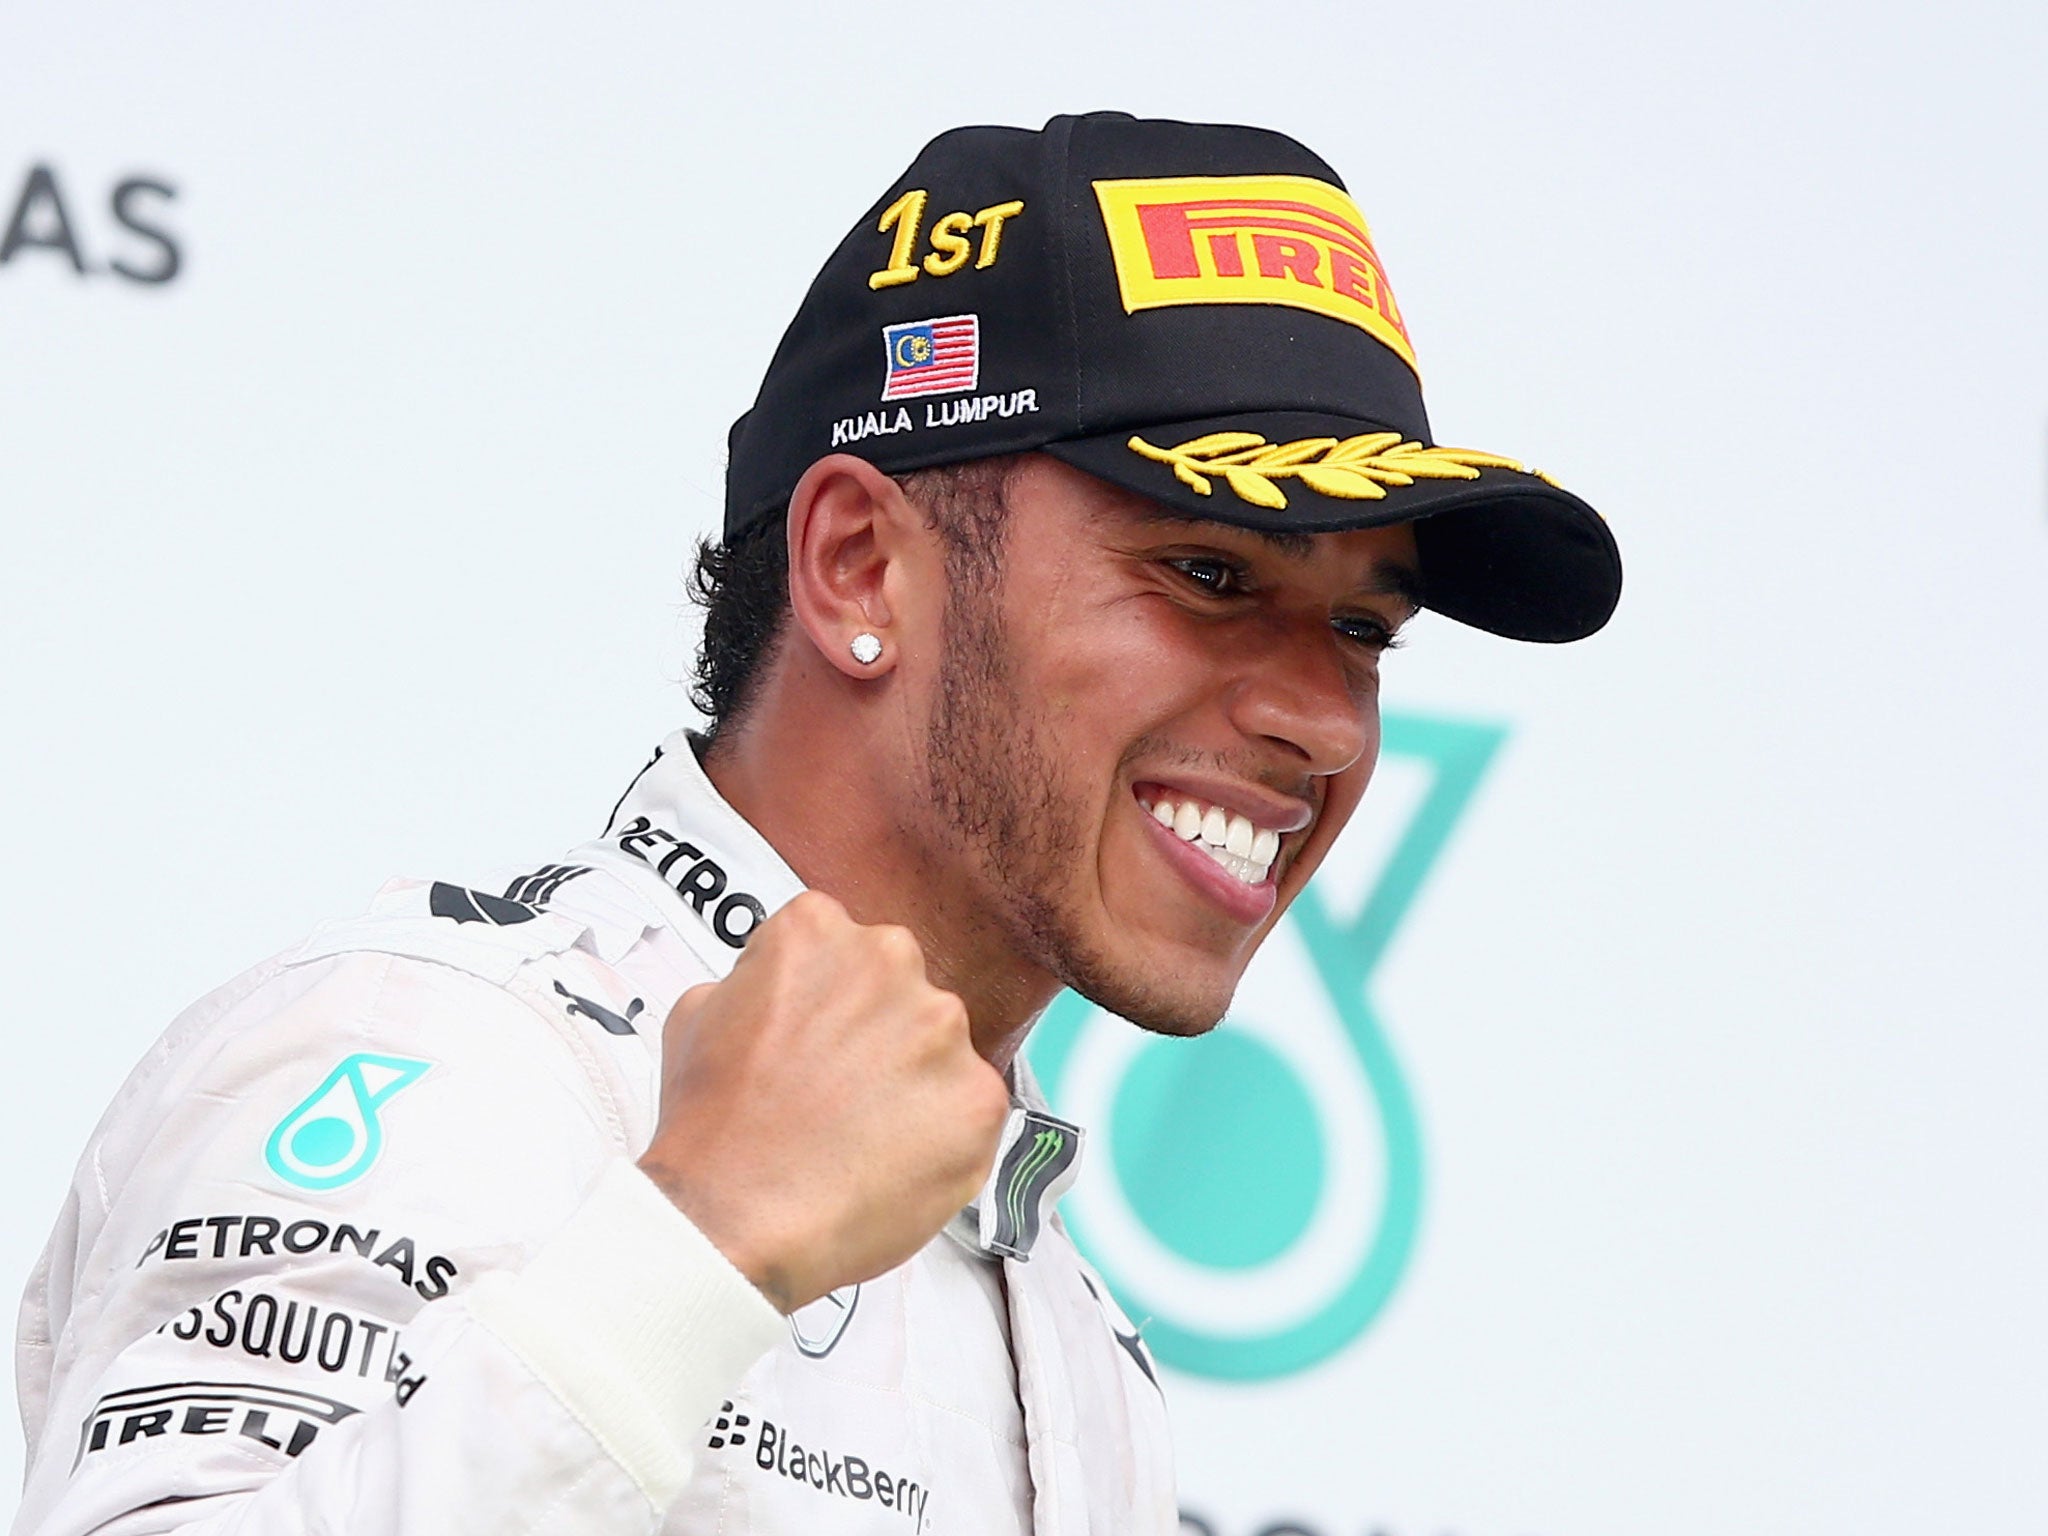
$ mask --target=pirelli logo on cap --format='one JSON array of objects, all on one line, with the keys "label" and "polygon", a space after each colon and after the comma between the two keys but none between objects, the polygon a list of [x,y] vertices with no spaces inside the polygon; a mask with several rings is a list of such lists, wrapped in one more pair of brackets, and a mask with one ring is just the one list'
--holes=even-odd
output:
[{"label": "pirelli logo on cap", "polygon": [[1413,369],[1417,366],[1404,322],[1363,218],[1347,194],[1327,183],[1298,175],[1103,180],[1095,181],[1126,311],[1187,304],[1256,303],[1297,307],[1356,325],[1396,352]]}]

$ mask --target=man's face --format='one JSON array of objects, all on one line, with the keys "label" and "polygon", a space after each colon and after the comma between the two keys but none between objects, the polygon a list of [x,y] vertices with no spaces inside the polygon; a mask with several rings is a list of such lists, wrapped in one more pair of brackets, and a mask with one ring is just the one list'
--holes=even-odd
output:
[{"label": "man's face", "polygon": [[1276,539],[1210,522],[1167,520],[1156,505],[1038,454],[1012,478],[1000,584],[993,593],[956,580],[948,605],[944,656],[926,721],[927,800],[945,842],[963,856],[978,921],[995,925],[1007,950],[1102,1006],[1161,1033],[1200,1034],[1220,1019],[1252,954],[1317,866],[1360,798],[1377,756],[1379,657],[1414,608],[1416,549],[1408,526]]}]

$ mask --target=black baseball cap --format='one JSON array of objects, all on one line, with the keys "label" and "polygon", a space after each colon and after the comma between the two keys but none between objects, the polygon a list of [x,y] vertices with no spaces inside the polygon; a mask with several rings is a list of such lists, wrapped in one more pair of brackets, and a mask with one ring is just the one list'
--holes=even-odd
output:
[{"label": "black baseball cap", "polygon": [[1618,549],[1603,519],[1581,499],[1510,458],[1438,444],[1430,431],[1408,329],[1366,224],[1333,170],[1305,147],[1276,131],[1097,114],[1055,117],[1042,130],[969,126],[936,137],[831,254],[778,347],[753,407],[732,426],[724,526],[728,542],[780,513],[808,465],[834,450],[854,453],[889,473],[1035,449],[1190,516],[1249,528],[1310,533],[1414,521],[1426,607],[1514,639],[1565,642],[1597,631],[1613,612],[1622,582]]}]

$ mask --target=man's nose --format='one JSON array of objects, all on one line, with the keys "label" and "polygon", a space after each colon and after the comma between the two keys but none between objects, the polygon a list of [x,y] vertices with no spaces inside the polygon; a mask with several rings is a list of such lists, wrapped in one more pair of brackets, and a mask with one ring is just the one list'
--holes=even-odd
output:
[{"label": "man's nose", "polygon": [[1377,733],[1377,667],[1345,653],[1346,642],[1323,619],[1308,619],[1261,626],[1255,645],[1228,697],[1231,722],[1247,736],[1265,739],[1287,748],[1306,771],[1319,775],[1340,773],[1371,750]]}]

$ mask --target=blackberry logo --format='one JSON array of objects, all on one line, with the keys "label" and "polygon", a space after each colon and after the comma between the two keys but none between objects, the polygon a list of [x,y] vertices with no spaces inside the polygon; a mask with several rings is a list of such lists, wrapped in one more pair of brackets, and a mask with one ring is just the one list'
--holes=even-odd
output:
[{"label": "blackberry logo", "polygon": [[[862,1457],[801,1444],[791,1431],[763,1418],[754,1441],[753,1464],[759,1469],[802,1484],[817,1491],[850,1500],[872,1503],[908,1516],[912,1532],[928,1530],[926,1515],[930,1489],[916,1480],[884,1469]],[[745,1416],[733,1414],[731,1429],[746,1425]],[[739,1443],[729,1431],[725,1437],[728,1443]]]},{"label": "blackberry logo", "polygon": [[707,1442],[708,1448],[715,1450],[721,1449],[728,1445],[741,1446],[746,1444],[745,1430],[751,1423],[748,1415],[736,1411],[734,1402],[728,1399],[722,1405]]}]

